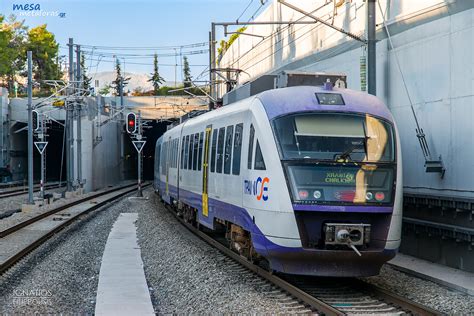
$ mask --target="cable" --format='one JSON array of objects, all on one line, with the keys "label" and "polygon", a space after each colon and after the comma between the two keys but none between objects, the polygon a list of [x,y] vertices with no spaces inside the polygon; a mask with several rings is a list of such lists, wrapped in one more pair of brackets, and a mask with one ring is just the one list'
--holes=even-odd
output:
[{"label": "cable", "polygon": [[[264,42],[270,39],[271,39],[278,34],[278,35],[290,28],[290,24],[289,24],[273,32],[269,35],[263,39],[249,50],[240,56],[235,61],[234,60],[230,66],[232,67],[239,61],[243,58],[253,50],[260,46]],[[326,6],[331,2],[326,1],[325,3],[314,10],[310,12],[310,14],[314,14],[315,13],[321,9]],[[297,22],[302,20],[307,17],[303,15],[299,18],[294,21]],[[301,29],[306,26],[298,28]]]},{"label": "cable", "polygon": [[250,1],[247,6],[239,16],[236,20],[237,21],[241,20],[240,19],[250,6],[252,4],[254,0],[250,0]]},{"label": "cable", "polygon": [[160,46],[144,47],[122,46],[105,46],[97,45],[79,44],[77,45],[81,45],[81,47],[89,48],[93,48],[101,50],[140,50],[171,50],[177,49],[190,48],[203,47],[208,45],[210,43],[206,42],[199,42],[201,43],[196,43],[183,45],[171,46]]},{"label": "cable", "polygon": [[[100,61],[104,62],[113,63],[117,62],[115,60],[97,59],[86,57],[86,60],[96,61],[100,62]],[[127,61],[127,64],[138,65],[152,65],[152,63],[145,63],[133,62]],[[209,65],[203,64],[190,64],[191,67],[205,67]],[[165,64],[159,63],[158,66],[169,67],[175,67],[175,64]],[[98,56],[101,57],[105,57],[103,56]]]}]

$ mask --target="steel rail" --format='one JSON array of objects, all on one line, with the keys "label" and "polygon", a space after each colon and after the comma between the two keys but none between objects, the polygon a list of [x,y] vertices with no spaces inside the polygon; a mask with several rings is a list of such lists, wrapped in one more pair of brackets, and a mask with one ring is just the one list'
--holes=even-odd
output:
[{"label": "steel rail", "polygon": [[243,258],[211,237],[185,221],[181,218],[171,209],[167,207],[168,210],[176,217],[178,221],[186,227],[186,228],[217,249],[240,264],[287,292],[291,295],[300,300],[314,309],[326,315],[345,315],[345,314],[332,306],[314,297],[275,275]]},{"label": "steel rail", "polygon": [[[104,195],[112,193],[116,191],[125,190],[124,192],[98,203],[92,205],[85,210],[65,220],[59,225],[50,230],[34,241],[14,254],[1,264],[0,269],[0,276],[32,251],[37,248],[55,234],[60,231],[80,217],[105,205],[110,202],[115,200],[136,190],[136,184],[133,183],[102,192],[88,197],[57,208],[46,213],[49,215],[42,214],[31,219],[20,223],[8,229],[1,232],[2,237],[20,230],[48,216],[52,215],[70,207]],[[145,187],[151,184],[149,183],[142,186]]]},{"label": "steel rail", "polygon": [[38,215],[1,231],[0,232],[0,238],[3,238],[8,235],[17,231],[38,221],[49,216],[68,208],[87,201],[103,195],[111,193],[132,186],[137,186],[134,182],[133,184],[129,184],[122,186],[113,188],[109,190],[103,191],[97,193],[71,202],[57,207],[46,212]]},{"label": "steel rail", "polygon": [[387,290],[361,280],[355,280],[355,286],[372,294],[376,297],[383,299],[383,300],[399,307],[405,310],[407,310],[416,315],[421,315],[425,316],[430,315],[443,315],[442,313],[431,308],[427,306],[420,304],[409,299]]},{"label": "steel rail", "polygon": [[[20,188],[13,187],[16,189],[4,191],[0,191],[0,198],[4,198],[9,197],[16,196],[29,193],[28,192],[28,187],[23,186]],[[51,189],[56,188],[63,187],[66,185],[62,183],[60,187],[58,184],[46,184],[43,189]],[[33,192],[39,192],[40,185],[35,184],[34,187],[35,191]]]}]

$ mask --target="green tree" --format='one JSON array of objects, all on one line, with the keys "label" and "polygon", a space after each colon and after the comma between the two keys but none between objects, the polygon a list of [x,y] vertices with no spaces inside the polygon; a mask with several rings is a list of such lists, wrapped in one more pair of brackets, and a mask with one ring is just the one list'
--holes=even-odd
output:
[{"label": "green tree", "polygon": [[192,78],[189,63],[186,55],[183,58],[183,84],[185,88],[190,88],[192,85]]},{"label": "green tree", "polygon": [[58,71],[59,67],[58,62],[58,50],[59,46],[55,39],[55,35],[46,29],[47,25],[43,24],[28,31],[28,37],[27,50],[31,50],[33,57],[34,77],[35,81],[60,79],[60,74]]},{"label": "green tree", "polygon": [[164,78],[160,76],[159,71],[158,62],[158,58],[156,52],[154,55],[154,60],[153,64],[154,66],[154,70],[152,74],[151,72],[151,77],[148,81],[148,82],[152,82],[152,84],[154,88],[154,94],[155,96],[159,94],[160,85],[164,82]]},{"label": "green tree", "polygon": [[8,28],[4,22],[4,16],[0,15],[0,50],[1,54],[0,55],[0,76],[4,79],[9,73],[11,66],[12,59],[11,54],[10,43],[13,37],[12,31]]},{"label": "green tree", "polygon": [[107,84],[108,85],[106,85],[98,91],[98,94],[104,96],[109,94],[111,89],[111,86]]},{"label": "green tree", "polygon": [[14,83],[17,75],[21,74],[24,69],[26,57],[26,35],[27,29],[24,25],[24,21],[17,21],[14,15],[9,16],[7,21],[4,16],[0,15],[0,79],[2,79],[3,85],[8,87],[9,91],[13,91]]},{"label": "green tree", "polygon": [[122,88],[123,94],[125,90],[124,89],[128,83],[130,79],[130,77],[126,78],[123,77],[121,71],[121,65],[119,60],[117,58],[115,67],[116,71],[116,78],[113,82],[112,80],[111,88],[114,89],[114,95],[116,96],[120,95],[120,90],[121,78],[122,80]]},{"label": "green tree", "polygon": [[81,68],[82,79],[83,85],[83,89],[87,91],[87,96],[89,93],[89,91],[92,78],[87,75],[87,68],[85,65],[85,57],[82,53],[80,62]]}]

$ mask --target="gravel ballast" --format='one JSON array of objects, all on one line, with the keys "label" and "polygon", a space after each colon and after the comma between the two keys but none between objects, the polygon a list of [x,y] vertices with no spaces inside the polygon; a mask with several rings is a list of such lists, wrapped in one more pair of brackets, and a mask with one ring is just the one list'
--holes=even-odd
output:
[{"label": "gravel ballast", "polygon": [[99,271],[103,252],[108,235],[118,215],[122,212],[128,212],[128,202],[126,199],[114,204],[110,208],[105,207],[84,216],[82,221],[77,221],[58,234],[34,251],[0,278],[0,314],[56,314],[60,313],[71,314],[90,314],[94,313]]},{"label": "gravel ballast", "polygon": [[463,315],[472,314],[474,310],[474,297],[439,285],[430,281],[424,280],[397,270],[387,265],[384,265],[379,276],[364,278],[365,281],[394,292],[413,301],[432,308],[447,314],[454,314]]},{"label": "gravel ballast", "polygon": [[[283,293],[278,293],[278,289],[266,282],[228,258],[217,250],[191,233],[178,222],[170,212],[165,209],[156,196],[152,194],[149,201],[142,207],[139,217],[138,233],[147,280],[151,289],[153,302],[160,314],[189,313],[207,314],[212,313],[229,313],[233,314],[248,313],[267,314],[297,312],[310,312],[303,306],[297,304]],[[286,305],[284,300],[289,300]]]}]

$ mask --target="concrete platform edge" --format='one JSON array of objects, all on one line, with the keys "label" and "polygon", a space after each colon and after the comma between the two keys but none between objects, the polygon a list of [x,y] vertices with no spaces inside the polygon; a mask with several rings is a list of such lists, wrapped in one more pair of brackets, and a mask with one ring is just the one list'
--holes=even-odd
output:
[{"label": "concrete platform edge", "polygon": [[[413,275],[422,279],[430,281],[436,283],[445,287],[451,289],[473,296],[474,296],[474,284],[472,288],[463,286],[435,276],[406,267],[403,263],[397,262],[395,258],[390,261],[386,263],[395,269],[408,274]],[[400,254],[396,256],[401,255],[417,261],[422,262],[427,265],[431,264],[437,266],[438,268],[445,269],[447,274],[451,270],[458,271],[467,275],[471,275],[471,278],[474,278],[474,274],[467,272],[448,267],[445,267],[439,264],[434,263],[424,260],[413,257],[406,255]]]}]

